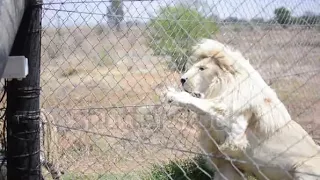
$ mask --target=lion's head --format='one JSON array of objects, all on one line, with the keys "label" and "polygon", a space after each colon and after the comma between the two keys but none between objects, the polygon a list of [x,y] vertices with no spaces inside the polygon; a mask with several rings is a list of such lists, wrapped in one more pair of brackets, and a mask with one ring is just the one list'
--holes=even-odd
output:
[{"label": "lion's head", "polygon": [[228,47],[217,41],[209,39],[204,39],[200,43],[193,47],[194,52],[192,57],[198,61],[190,67],[181,77],[181,83],[185,91],[190,93],[195,96],[201,98],[209,96],[212,97],[216,96],[223,92],[227,85],[234,79],[237,74],[241,73],[242,69],[241,67],[241,63],[237,62],[239,60],[247,63],[248,61],[244,59],[242,55],[238,51],[233,51]]}]

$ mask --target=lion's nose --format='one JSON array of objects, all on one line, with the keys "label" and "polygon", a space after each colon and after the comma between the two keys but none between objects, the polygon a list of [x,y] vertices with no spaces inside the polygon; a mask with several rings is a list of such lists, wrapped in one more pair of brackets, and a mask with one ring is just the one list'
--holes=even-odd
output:
[{"label": "lion's nose", "polygon": [[181,81],[181,83],[183,86],[186,81],[186,78],[181,78],[180,83]]}]

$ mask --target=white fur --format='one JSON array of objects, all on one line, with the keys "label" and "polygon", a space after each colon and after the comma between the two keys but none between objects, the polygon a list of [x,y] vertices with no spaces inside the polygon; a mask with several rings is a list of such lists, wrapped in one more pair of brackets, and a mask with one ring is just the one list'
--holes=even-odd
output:
[{"label": "white fur", "polygon": [[[193,47],[194,52],[193,56],[200,61],[196,63],[181,77],[187,81],[183,86],[185,92],[178,92],[172,89],[167,92],[167,98],[173,103],[190,109],[198,114],[200,133],[200,143],[205,153],[218,155],[224,154],[248,162],[244,164],[240,163],[235,163],[237,168],[253,174],[259,178],[267,177],[270,179],[282,179],[301,178],[313,180],[319,178],[302,173],[297,173],[302,171],[313,174],[318,174],[320,179],[320,161],[319,148],[308,134],[299,124],[292,120],[287,110],[276,94],[265,82],[260,75],[240,53],[215,40],[205,39]],[[223,159],[212,158],[208,159],[219,169],[220,175],[215,176],[215,179],[220,179],[224,176],[238,177],[238,172]],[[192,93],[202,94],[201,99],[191,96]],[[263,164],[258,170],[254,163]]]}]

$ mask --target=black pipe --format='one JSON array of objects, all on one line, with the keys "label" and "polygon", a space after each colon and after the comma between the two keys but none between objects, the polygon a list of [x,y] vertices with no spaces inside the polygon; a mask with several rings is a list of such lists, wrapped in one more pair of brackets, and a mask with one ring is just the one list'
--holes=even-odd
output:
[{"label": "black pipe", "polygon": [[7,108],[6,112],[7,130],[7,178],[10,180],[37,180],[41,179],[40,147],[39,132],[39,123],[40,113],[39,109],[40,105],[39,97],[40,93],[40,64],[41,42],[41,6],[34,6],[39,0],[30,0],[26,8],[10,54],[12,56],[24,56],[28,58],[29,72],[26,78],[21,81],[15,80],[9,81],[7,85]]}]

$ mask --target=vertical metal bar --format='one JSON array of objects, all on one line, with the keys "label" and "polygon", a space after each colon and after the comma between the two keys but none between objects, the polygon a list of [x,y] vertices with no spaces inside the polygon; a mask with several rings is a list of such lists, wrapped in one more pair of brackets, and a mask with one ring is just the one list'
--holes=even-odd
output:
[{"label": "vertical metal bar", "polygon": [[6,114],[7,126],[7,162],[8,170],[7,175],[8,179],[17,180],[36,180],[41,178],[40,148],[39,131],[39,120],[40,114],[39,110],[40,80],[40,69],[41,37],[41,7],[33,6],[38,0],[30,0],[28,6],[27,6],[12,48],[11,51],[11,55],[20,56],[24,56],[28,58],[29,72],[28,76],[21,81],[15,80],[9,81],[7,87],[7,110]]}]

